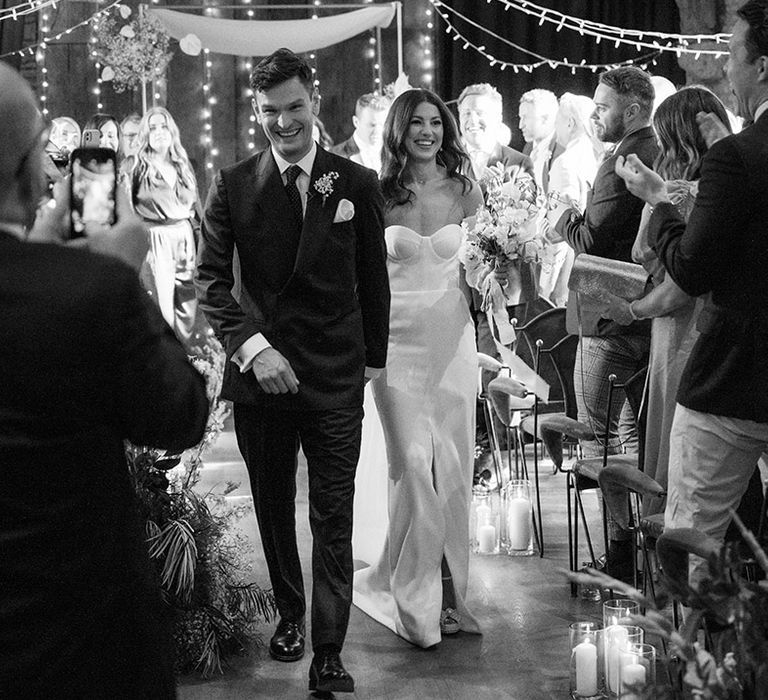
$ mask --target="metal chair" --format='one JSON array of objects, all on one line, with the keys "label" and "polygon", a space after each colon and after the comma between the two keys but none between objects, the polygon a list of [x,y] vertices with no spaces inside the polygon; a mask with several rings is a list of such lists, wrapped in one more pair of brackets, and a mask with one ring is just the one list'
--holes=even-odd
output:
[{"label": "metal chair", "polygon": [[[666,497],[666,491],[660,484],[632,464],[626,463],[617,463],[613,461],[599,472],[597,478],[603,497],[605,505],[619,526],[632,532],[635,542],[635,550],[639,550],[642,556],[643,584],[643,591],[649,591],[655,602],[656,596],[648,539],[657,538],[663,531],[663,513],[642,518],[642,499],[662,499]],[[637,558],[633,556],[633,583],[635,588],[639,588]],[[650,523],[654,522],[661,528],[661,532],[652,532]]]}]

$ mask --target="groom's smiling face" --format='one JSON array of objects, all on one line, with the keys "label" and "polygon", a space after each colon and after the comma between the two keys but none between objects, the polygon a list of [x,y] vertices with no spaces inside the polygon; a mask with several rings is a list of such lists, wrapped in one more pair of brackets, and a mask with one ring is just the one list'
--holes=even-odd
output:
[{"label": "groom's smiling face", "polygon": [[294,77],[266,90],[256,92],[253,103],[255,113],[267,137],[276,153],[289,162],[295,163],[308,153],[312,145],[312,130],[315,115],[319,112],[319,95],[310,93],[298,77]]}]

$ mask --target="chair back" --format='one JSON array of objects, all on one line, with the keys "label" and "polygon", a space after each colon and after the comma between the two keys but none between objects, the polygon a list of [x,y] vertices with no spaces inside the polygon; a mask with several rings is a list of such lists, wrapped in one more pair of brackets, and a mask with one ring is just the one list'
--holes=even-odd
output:
[{"label": "chair back", "polygon": [[538,412],[543,413],[564,413],[572,418],[576,417],[575,393],[573,387],[573,369],[578,338],[569,335],[565,327],[565,308],[552,308],[543,312],[526,324],[517,328],[515,353],[528,365],[550,386],[549,402],[545,404],[538,404]]}]

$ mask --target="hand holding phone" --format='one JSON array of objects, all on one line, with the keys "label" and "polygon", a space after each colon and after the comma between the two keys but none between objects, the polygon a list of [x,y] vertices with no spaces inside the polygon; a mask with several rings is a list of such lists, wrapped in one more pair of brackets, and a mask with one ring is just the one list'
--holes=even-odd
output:
[{"label": "hand holding phone", "polygon": [[115,201],[117,181],[115,153],[111,149],[93,148],[83,148],[74,150],[71,159],[70,202],[71,238],[77,238],[85,236],[92,232],[104,230],[116,222]]}]

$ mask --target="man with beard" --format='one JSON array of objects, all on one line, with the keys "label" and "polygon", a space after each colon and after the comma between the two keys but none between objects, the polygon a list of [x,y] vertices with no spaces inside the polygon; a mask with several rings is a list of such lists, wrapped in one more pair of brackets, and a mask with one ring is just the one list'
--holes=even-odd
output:
[{"label": "man with beard", "polygon": [[[764,358],[768,337],[768,278],[765,273],[765,262],[768,257],[768,205],[765,198],[768,179],[768,0],[751,0],[739,9],[731,37],[726,73],[746,126],[739,134],[725,136],[712,145],[703,160],[698,194],[687,225],[670,202],[663,180],[632,156],[618,159],[616,167],[631,191],[654,207],[648,228],[649,241],[669,274],[684,292],[694,296],[708,295],[697,325],[700,334],[682,375],[670,437],[669,482],[664,525],[669,528],[691,527],[721,542],[725,536],[733,510],[745,494],[758,458],[768,447],[768,364]],[[698,114],[700,130],[709,143],[718,136],[714,114]],[[692,568],[695,580],[707,576],[706,562],[696,559]]]},{"label": "man with beard", "polygon": [[[554,228],[561,238],[554,236],[550,241],[566,240],[574,249],[577,256],[583,253],[631,263],[631,249],[638,229],[644,202],[627,190],[625,183],[614,171],[616,159],[634,152],[646,166],[651,166],[658,152],[658,146],[650,123],[655,91],[648,73],[634,66],[624,66],[601,74],[594,96],[595,109],[592,117],[598,139],[615,145],[608,149],[598,171],[583,214],[574,208],[564,213]],[[621,384],[647,363],[650,343],[650,325],[648,321],[636,322],[624,326],[602,317],[593,326],[580,328],[583,335],[575,360],[574,381],[579,420],[593,427],[596,439],[580,442],[586,457],[599,456],[602,452],[600,438],[609,426],[609,453],[619,453],[623,444],[637,452],[634,422],[628,403],[607,405],[608,377],[613,374]],[[629,533],[609,522],[610,548],[608,554],[608,572],[620,579],[631,575],[631,542]],[[571,315],[576,311],[577,298],[571,293],[567,306]],[[622,438],[627,427],[625,440],[619,438],[619,415],[621,411]]]}]

